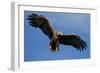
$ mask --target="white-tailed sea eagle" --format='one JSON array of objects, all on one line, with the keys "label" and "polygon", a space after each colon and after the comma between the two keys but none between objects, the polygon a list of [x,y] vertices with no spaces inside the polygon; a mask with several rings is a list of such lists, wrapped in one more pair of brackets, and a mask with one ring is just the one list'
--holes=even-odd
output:
[{"label": "white-tailed sea eagle", "polygon": [[87,43],[81,39],[79,35],[72,34],[68,35],[61,33],[63,32],[58,32],[56,31],[52,28],[50,23],[48,19],[46,19],[48,18],[42,15],[34,14],[30,15],[29,15],[27,19],[28,20],[29,20],[30,25],[33,27],[41,29],[44,34],[48,36],[48,37],[51,41],[50,40],[49,48],[53,51],[59,51],[59,44],[65,45],[69,45],[74,47],[75,48],[80,51],[82,50],[82,52],[85,48],[86,50],[87,44]]}]

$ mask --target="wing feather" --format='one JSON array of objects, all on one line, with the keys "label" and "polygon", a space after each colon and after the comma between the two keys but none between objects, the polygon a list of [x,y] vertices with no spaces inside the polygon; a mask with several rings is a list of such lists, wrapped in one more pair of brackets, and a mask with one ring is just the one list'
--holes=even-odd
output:
[{"label": "wing feather", "polygon": [[45,16],[41,15],[33,14],[31,15],[29,15],[27,19],[28,21],[29,19],[29,22],[32,27],[39,28],[43,31],[43,33],[49,37],[51,39],[53,35],[53,29],[50,25],[49,21],[48,20]]},{"label": "wing feather", "polygon": [[59,40],[60,44],[66,45],[70,45],[74,47],[78,50],[80,51],[86,49],[87,45],[87,43],[81,39],[78,35],[62,35]]}]

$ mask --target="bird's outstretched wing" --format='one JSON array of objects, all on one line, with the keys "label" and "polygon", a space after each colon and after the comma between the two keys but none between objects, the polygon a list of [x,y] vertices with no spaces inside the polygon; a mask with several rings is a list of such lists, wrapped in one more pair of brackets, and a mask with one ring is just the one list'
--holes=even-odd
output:
[{"label": "bird's outstretched wing", "polygon": [[28,16],[27,20],[29,20],[30,25],[36,28],[40,28],[43,32],[43,33],[49,37],[51,39],[53,35],[53,31],[52,27],[51,27],[49,22],[47,18],[46,17],[42,15],[33,14]]},{"label": "bird's outstretched wing", "polygon": [[65,45],[69,45],[74,47],[78,50],[80,51],[86,49],[87,45],[86,42],[81,39],[80,36],[76,35],[62,35],[59,39],[59,43]]}]

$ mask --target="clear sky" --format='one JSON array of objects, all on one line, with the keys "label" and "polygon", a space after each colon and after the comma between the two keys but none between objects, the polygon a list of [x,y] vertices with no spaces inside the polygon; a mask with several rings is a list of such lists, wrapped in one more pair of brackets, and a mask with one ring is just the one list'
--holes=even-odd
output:
[{"label": "clear sky", "polygon": [[[81,59],[86,59],[90,58],[90,14],[80,13],[67,13],[51,12],[46,12],[30,11],[24,11],[24,61],[27,62],[32,61],[36,61],[53,60],[63,60],[67,59],[65,60]],[[30,16],[32,13],[39,14],[39,15],[43,15],[48,18],[49,21],[53,28],[57,31],[63,32],[65,34],[75,34],[80,35],[83,40],[87,42],[88,48],[87,46],[87,50],[81,52],[76,50],[77,49],[71,46],[65,45],[61,45],[60,43],[59,49],[60,47],[60,51],[56,52],[52,52],[49,48],[49,44],[50,40],[39,28],[35,28],[31,27],[28,20],[26,20],[29,14]]]}]

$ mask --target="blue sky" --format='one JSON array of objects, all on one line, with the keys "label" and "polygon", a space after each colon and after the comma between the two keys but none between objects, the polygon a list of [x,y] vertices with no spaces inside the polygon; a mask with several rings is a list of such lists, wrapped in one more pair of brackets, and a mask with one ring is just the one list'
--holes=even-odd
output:
[{"label": "blue sky", "polygon": [[[46,12],[30,11],[24,11],[24,61],[27,62],[32,61],[36,61],[53,60],[63,60],[67,59],[65,60],[81,59],[85,59],[90,58],[90,14],[82,13],[67,13],[51,12]],[[88,46],[86,51],[82,51],[82,52],[76,50],[74,47],[66,45],[60,45],[60,47],[59,45],[60,51],[56,52],[52,52],[49,48],[49,44],[50,40],[48,38],[40,29],[31,27],[28,20],[26,20],[29,14],[30,16],[32,13],[39,14],[39,15],[43,15],[48,18],[49,21],[53,28],[57,31],[63,32],[65,34],[75,34],[80,35],[83,40],[86,41]]]}]

